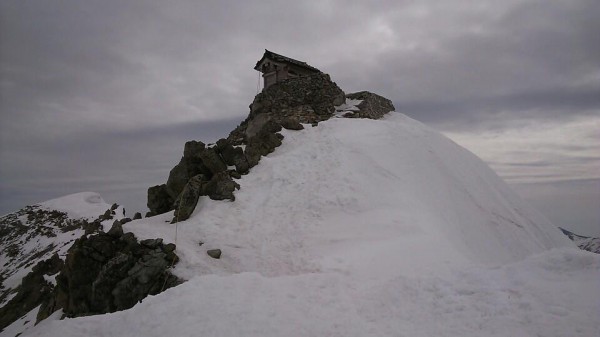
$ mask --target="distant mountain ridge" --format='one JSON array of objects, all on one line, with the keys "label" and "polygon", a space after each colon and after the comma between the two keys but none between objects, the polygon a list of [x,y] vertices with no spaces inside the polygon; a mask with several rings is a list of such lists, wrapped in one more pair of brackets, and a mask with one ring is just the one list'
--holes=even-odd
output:
[{"label": "distant mountain ridge", "polygon": [[77,239],[86,234],[98,233],[114,219],[123,219],[123,208],[115,204],[111,205],[104,202],[98,193],[91,192],[82,192],[46,201],[38,204],[27,206],[20,210],[0,217],[0,259],[2,266],[0,273],[0,330],[37,306],[53,291],[56,282],[55,278],[63,264],[67,251]]},{"label": "distant mountain ridge", "polygon": [[558,228],[570,239],[575,242],[580,249],[588,251],[595,253],[600,254],[600,238],[582,236],[574,233],[561,227]]},{"label": "distant mountain ridge", "polygon": [[174,244],[164,244],[161,238],[138,241],[134,234],[123,232],[122,225],[133,220],[126,218],[124,208],[116,204],[109,205],[95,192],[82,192],[54,199],[24,208],[16,212],[0,217],[0,256],[3,267],[0,273],[0,335],[17,335],[57,311],[62,309],[62,317],[75,317],[123,310],[131,307],[150,294],[154,295],[180,282],[166,270],[177,262]]}]

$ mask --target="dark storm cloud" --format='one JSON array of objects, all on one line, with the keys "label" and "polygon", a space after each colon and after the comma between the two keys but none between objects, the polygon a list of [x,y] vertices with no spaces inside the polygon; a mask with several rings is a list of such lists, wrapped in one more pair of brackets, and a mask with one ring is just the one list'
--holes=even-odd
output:
[{"label": "dark storm cloud", "polygon": [[[504,131],[527,126],[533,129],[542,122],[572,123],[600,113],[600,2],[593,0],[558,1],[524,0],[492,1],[271,1],[59,1],[6,1],[0,2],[0,164],[2,203],[11,202],[11,207],[85,189],[100,191],[109,201],[113,198],[143,206],[143,189],[163,181],[181,153],[184,140],[224,137],[248,112],[248,106],[257,91],[257,73],[251,69],[265,48],[305,61],[327,72],[346,91],[370,90],[392,99],[398,110],[444,131],[465,132],[480,130]],[[566,165],[561,156],[567,153],[582,160],[591,156],[593,139],[579,149],[568,150],[569,138],[558,146],[542,146],[559,151],[521,169]],[[491,156],[487,159],[517,169],[523,155],[508,150],[506,158]],[[126,190],[136,191],[133,201]],[[537,173],[528,171],[521,175],[528,177]],[[582,133],[590,128],[568,131]]]},{"label": "dark storm cloud", "polygon": [[[444,101],[405,101],[395,102],[397,110],[402,111],[426,123],[450,123],[449,127],[454,130],[471,128],[475,126],[494,127],[508,127],[512,121],[528,119],[569,119],[576,115],[593,115],[599,113],[600,105],[600,88],[577,88],[566,87],[562,88],[552,88],[542,91],[523,92],[489,97],[478,97],[467,100],[459,99]],[[504,124],[498,125],[490,124],[490,115],[509,114],[510,120]]]},{"label": "dark storm cloud", "polygon": [[[469,10],[453,19],[443,12],[443,6],[429,14],[435,19],[440,18],[441,23],[433,22],[424,28],[422,45],[416,44],[411,48],[403,48],[402,32],[396,40],[396,45],[383,53],[372,56],[377,59],[364,69],[356,86],[372,88],[392,98],[400,110],[418,119],[434,124],[445,122],[459,127],[481,125],[486,116],[500,112],[511,115],[509,119],[528,118],[568,118],[576,114],[598,113],[600,106],[600,37],[600,21],[595,17],[600,10],[600,3],[589,1],[563,2],[530,1],[508,8],[481,12],[478,20],[468,16]],[[397,24],[402,27],[403,14],[387,17],[391,27]],[[431,35],[438,24],[448,24],[436,35]],[[336,72],[344,73],[343,68]]]}]

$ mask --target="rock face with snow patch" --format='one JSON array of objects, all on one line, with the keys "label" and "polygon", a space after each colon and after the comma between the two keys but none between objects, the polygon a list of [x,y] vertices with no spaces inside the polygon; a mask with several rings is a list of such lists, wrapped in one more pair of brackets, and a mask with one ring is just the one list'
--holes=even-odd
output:
[{"label": "rock face with snow patch", "polygon": [[100,232],[107,223],[122,219],[122,207],[105,203],[97,193],[83,192],[54,199],[38,204],[26,207],[16,212],[0,217],[0,259],[3,263],[0,276],[0,329],[35,308],[48,299],[54,288],[53,281],[68,249],[78,237]]},{"label": "rock face with snow patch", "polygon": [[382,117],[387,113],[396,110],[391,100],[379,95],[366,91],[360,91],[362,92],[351,93],[346,95],[346,99],[359,100],[362,102],[357,105],[358,110],[344,116],[346,117],[363,118],[378,119]]}]

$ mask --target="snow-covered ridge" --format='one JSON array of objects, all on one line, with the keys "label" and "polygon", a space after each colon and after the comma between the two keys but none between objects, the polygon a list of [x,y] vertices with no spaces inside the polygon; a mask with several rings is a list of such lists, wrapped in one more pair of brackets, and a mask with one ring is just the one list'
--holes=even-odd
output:
[{"label": "snow-covered ridge", "polygon": [[80,192],[53,199],[38,204],[42,209],[51,210],[55,210],[67,213],[71,219],[95,219],[112,206],[106,203],[98,193],[94,192]]},{"label": "snow-covered ridge", "polygon": [[[178,252],[184,257],[176,270],[184,279],[209,272],[223,273],[253,271],[274,275],[333,269],[354,269],[360,273],[375,272],[374,268],[397,273],[409,273],[419,270],[443,269],[445,265],[497,265],[518,260],[550,248],[572,245],[568,239],[542,216],[530,208],[492,171],[479,159],[437,132],[399,113],[393,113],[381,120],[353,119],[332,119],[301,131],[284,131],[284,144],[239,181],[241,188],[236,194],[236,202],[215,202],[202,197],[193,217],[179,226]],[[155,224],[149,219],[127,225],[140,237],[154,237],[173,238],[174,228],[158,217]],[[204,256],[204,247],[197,245],[201,241],[224,250],[225,258],[217,265]]]},{"label": "snow-covered ridge", "polygon": [[[393,113],[382,120],[333,119],[298,132],[284,131],[284,143],[238,181],[242,188],[236,192],[236,202],[213,201],[203,196],[190,220],[170,225],[171,213],[127,223],[124,227],[140,237],[158,237],[177,242],[177,253],[182,259],[174,272],[190,280],[125,311],[109,315],[45,322],[27,333],[32,336],[132,335],[157,336],[375,336],[597,336],[600,332],[596,317],[600,309],[595,290],[600,273],[600,256],[578,250],[559,230],[525,204],[479,159],[438,133],[405,116]],[[224,252],[219,261],[208,257],[205,250],[218,247]]]}]

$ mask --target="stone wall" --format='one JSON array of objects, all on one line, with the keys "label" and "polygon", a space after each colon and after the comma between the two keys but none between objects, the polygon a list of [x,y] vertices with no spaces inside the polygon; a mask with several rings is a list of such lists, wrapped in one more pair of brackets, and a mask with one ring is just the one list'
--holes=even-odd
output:
[{"label": "stone wall", "polygon": [[254,135],[266,122],[270,121],[284,126],[298,123],[313,124],[329,119],[335,111],[334,106],[342,104],[345,99],[345,94],[331,79],[328,74],[316,73],[311,75],[288,79],[277,83],[265,89],[256,96],[250,107],[250,115],[229,135],[228,140],[235,144],[242,144]]}]

